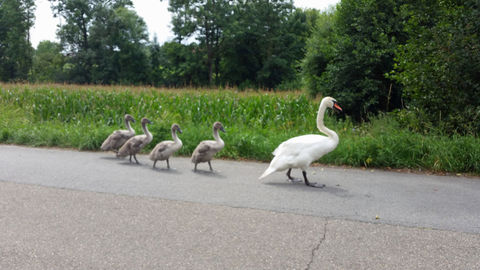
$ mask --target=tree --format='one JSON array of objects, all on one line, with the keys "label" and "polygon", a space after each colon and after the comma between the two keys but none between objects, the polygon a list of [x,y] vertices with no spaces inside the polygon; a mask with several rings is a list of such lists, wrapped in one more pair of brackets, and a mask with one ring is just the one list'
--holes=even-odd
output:
[{"label": "tree", "polygon": [[208,72],[204,64],[205,56],[199,53],[199,45],[194,43],[187,45],[175,42],[166,42],[161,47],[159,60],[159,64],[157,68],[160,75],[160,80],[161,84],[169,87],[190,86],[199,86],[208,84],[207,76]]},{"label": "tree", "polygon": [[[333,51],[328,44],[323,48],[322,57],[316,58],[320,61],[327,60],[331,57],[324,72],[315,81],[320,83],[312,86],[319,87],[313,91],[334,96],[341,102],[345,112],[358,120],[366,118],[368,113],[376,113],[380,111],[387,111],[401,107],[401,85],[384,75],[393,69],[395,51],[398,45],[405,43],[406,35],[403,30],[403,22],[399,11],[404,1],[387,0],[383,1],[357,0],[343,0],[337,7],[337,11],[334,17],[333,34]],[[308,52],[310,58],[315,58],[314,53]],[[330,34],[327,29],[327,39]],[[319,28],[319,32],[326,29]],[[318,73],[311,75],[318,77]],[[311,61],[308,65],[314,65]],[[334,56],[328,55],[333,52]]]},{"label": "tree", "polygon": [[135,11],[122,6],[99,9],[90,29],[91,49],[94,53],[94,64],[92,70],[92,80],[96,83],[146,83],[148,80],[148,74],[150,68],[146,45],[148,41],[148,35],[146,25],[142,18],[137,15]]},{"label": "tree", "polygon": [[169,0],[170,5],[169,9],[173,14],[172,22],[173,26],[173,30],[176,35],[179,42],[194,35],[200,43],[201,49],[205,50],[206,57],[206,64],[208,71],[208,82],[210,86],[213,82],[213,73],[217,78],[219,74],[219,67],[220,57],[218,54],[224,28],[229,22],[233,0]]},{"label": "tree", "polygon": [[307,17],[305,12],[300,9],[294,9],[293,5],[290,7],[291,2],[285,1],[283,10],[277,20],[272,20],[274,25],[277,24],[273,29],[277,28],[267,43],[269,46],[266,51],[264,64],[262,69],[257,74],[257,80],[260,85],[267,88],[275,88],[283,83],[289,84],[291,82],[296,82],[300,72],[299,65],[301,60],[305,54],[304,49],[306,45],[306,41],[310,31],[307,27]]},{"label": "tree", "polygon": [[155,33],[153,40],[148,46],[149,57],[150,63],[150,67],[151,67],[149,75],[149,84],[156,86],[157,86],[161,85],[162,81],[161,74],[160,65],[162,58],[161,46],[159,45],[157,37]]},{"label": "tree", "polygon": [[65,74],[63,68],[66,62],[65,56],[62,53],[62,47],[57,43],[49,41],[41,41],[38,45],[34,53],[33,61],[33,65],[31,74],[31,78],[35,81],[44,82],[61,82],[66,80]]},{"label": "tree", "polygon": [[334,28],[334,22],[335,8],[327,11],[320,13],[315,22],[312,29],[313,33],[308,39],[306,45],[306,56],[301,62],[303,82],[308,92],[313,96],[322,91],[322,76],[326,69],[328,64],[334,59],[336,48],[334,45],[336,42]]},{"label": "tree", "polygon": [[297,70],[297,61],[303,57],[306,38],[309,30],[306,23],[307,17],[303,11],[295,9],[291,1],[269,1],[255,0],[253,1],[239,1],[235,7],[230,24],[225,28],[222,49],[222,80],[224,84],[243,85],[250,87],[274,88],[284,81],[290,81],[295,79]]},{"label": "tree", "polygon": [[33,49],[29,39],[29,30],[33,25],[35,4],[33,0],[4,0],[0,2],[0,81],[22,80],[26,80],[32,64]]},{"label": "tree", "polygon": [[149,65],[147,57],[146,46],[148,36],[145,23],[131,8],[133,3],[128,0],[112,0],[108,1],[94,0],[50,0],[55,16],[62,16],[65,20],[65,24],[61,26],[57,33],[60,38],[63,47],[68,55],[72,68],[70,74],[70,81],[82,83],[143,83],[147,81]]},{"label": "tree", "polygon": [[52,4],[52,8],[54,16],[63,16],[65,24],[61,25],[59,30],[57,31],[57,35],[60,39],[62,46],[66,51],[73,66],[70,75],[71,81],[79,83],[91,83],[91,74],[93,53],[90,49],[89,38],[89,30],[92,24],[96,7],[100,5],[99,0],[49,0]]},{"label": "tree", "polygon": [[411,102],[412,108],[421,109],[427,116],[428,120],[450,132],[469,133],[478,134],[480,130],[480,71],[480,11],[479,1],[467,0],[458,1],[448,0],[440,1],[416,2],[405,6],[403,11],[407,22],[406,30],[409,38],[405,45],[400,47],[397,53],[397,65],[393,77],[404,85],[406,98]]}]

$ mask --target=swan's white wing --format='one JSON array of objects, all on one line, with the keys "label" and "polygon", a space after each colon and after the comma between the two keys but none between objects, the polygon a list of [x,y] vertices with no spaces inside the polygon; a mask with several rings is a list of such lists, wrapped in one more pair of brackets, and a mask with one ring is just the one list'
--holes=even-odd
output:
[{"label": "swan's white wing", "polygon": [[302,136],[294,137],[284,142],[278,146],[273,153],[275,156],[270,165],[278,171],[287,169],[288,168],[307,168],[311,163],[332,150],[336,147],[336,143],[331,139],[325,136],[317,135],[304,135]]}]

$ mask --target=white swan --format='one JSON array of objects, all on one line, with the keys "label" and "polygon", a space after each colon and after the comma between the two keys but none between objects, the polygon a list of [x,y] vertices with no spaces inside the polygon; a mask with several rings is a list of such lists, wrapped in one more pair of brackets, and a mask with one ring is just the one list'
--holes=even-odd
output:
[{"label": "white swan", "polygon": [[197,169],[197,164],[203,162],[208,162],[211,171],[213,171],[211,164],[211,160],[214,155],[219,151],[224,148],[224,141],[220,138],[218,130],[225,132],[224,128],[221,122],[215,122],[213,125],[213,136],[216,140],[207,140],[200,142],[193,152],[191,160],[195,164],[194,171],[198,170]]},{"label": "white swan", "polygon": [[149,143],[152,141],[153,137],[151,133],[149,131],[146,125],[151,123],[151,121],[146,118],[143,118],[141,122],[143,131],[145,133],[141,135],[137,135],[129,139],[119,150],[117,154],[117,157],[125,157],[130,154],[130,162],[132,162],[131,158],[133,156],[137,164],[139,164],[138,159],[137,161],[136,154],[142,149]]},{"label": "white swan", "polygon": [[333,131],[325,127],[323,120],[326,109],[331,108],[338,111],[342,111],[341,107],[337,104],[336,100],[330,97],[324,97],[320,104],[317,116],[317,128],[327,136],[311,134],[292,138],[280,144],[273,152],[274,157],[269,166],[259,179],[261,179],[277,171],[282,171],[288,169],[287,176],[292,182],[296,180],[290,176],[292,168],[300,168],[302,171],[305,183],[307,186],[318,187],[324,187],[324,185],[317,185],[308,181],[306,174],[306,170],[312,162],[318,159],[324,155],[334,150],[338,144],[339,140],[338,135]]},{"label": "white swan", "polygon": [[134,118],[130,115],[129,114],[125,114],[124,119],[127,130],[116,130],[110,135],[107,138],[102,144],[101,146],[101,150],[105,151],[109,151],[111,150],[118,153],[118,149],[129,139],[135,135],[135,130],[131,127],[130,122],[135,122]]},{"label": "white swan", "polygon": [[169,163],[169,157],[174,153],[179,150],[182,146],[182,141],[177,137],[177,132],[182,133],[179,125],[174,123],[171,127],[171,132],[173,141],[169,140],[163,141],[157,144],[148,157],[154,162],[152,167],[155,168],[156,162],[159,160],[166,160],[167,164],[167,168],[170,168]]}]

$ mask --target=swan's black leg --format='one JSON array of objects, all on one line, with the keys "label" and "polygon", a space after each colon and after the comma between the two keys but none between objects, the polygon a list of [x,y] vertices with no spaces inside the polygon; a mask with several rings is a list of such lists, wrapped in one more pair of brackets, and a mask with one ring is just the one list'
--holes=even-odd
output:
[{"label": "swan's black leg", "polygon": [[199,164],[195,162],[194,171],[197,171],[197,164]]},{"label": "swan's black leg", "polygon": [[211,165],[211,162],[209,160],[208,162],[210,169],[210,171],[213,171],[213,169]]},{"label": "swan's black leg", "polygon": [[166,160],[167,164],[167,168],[170,169],[169,161],[168,157]]},{"label": "swan's black leg", "polygon": [[155,160],[153,164],[153,168],[155,168],[155,167],[157,160]]},{"label": "swan's black leg", "polygon": [[321,188],[325,187],[325,185],[323,184],[316,184],[314,181],[313,183],[309,182],[306,175],[306,171],[303,171],[302,169],[302,173],[304,177],[305,185],[312,187]]},{"label": "swan's black leg", "polygon": [[299,182],[303,180],[300,179],[291,177],[291,174],[290,176],[292,168],[289,168],[286,175],[287,175],[288,178],[290,182]]},{"label": "swan's black leg", "polygon": [[290,175],[292,169],[290,168],[289,168],[286,174],[288,178],[288,179],[293,180],[293,179]]},{"label": "swan's black leg", "polygon": [[132,156],[131,153],[129,159],[130,163],[132,163]]},{"label": "swan's black leg", "polygon": [[135,153],[133,156],[137,164],[140,164],[137,159]]}]

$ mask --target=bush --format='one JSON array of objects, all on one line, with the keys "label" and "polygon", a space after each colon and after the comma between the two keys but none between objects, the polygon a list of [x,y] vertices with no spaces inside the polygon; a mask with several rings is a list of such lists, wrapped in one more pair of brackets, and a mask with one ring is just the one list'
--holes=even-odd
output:
[{"label": "bush", "polygon": [[410,37],[406,45],[400,47],[397,53],[397,63],[393,77],[403,84],[406,97],[409,102],[419,110],[424,111],[430,122],[451,134],[457,133],[466,134],[478,134],[480,130],[480,72],[480,23],[480,7],[478,1],[472,0],[465,0],[461,1],[437,1],[435,6],[417,3],[405,6],[403,12],[408,21],[406,30]]},{"label": "bush", "polygon": [[318,26],[307,44],[307,56],[303,63],[304,75],[304,80],[311,94],[320,93],[324,96],[333,96],[342,101],[344,111],[358,121],[366,119],[368,114],[375,114],[379,112],[392,110],[401,107],[401,85],[384,75],[393,69],[394,59],[394,53],[398,45],[403,43],[407,38],[402,30],[403,24],[399,11],[404,1],[392,1],[343,0],[337,7],[335,14],[325,14],[320,17]]}]

